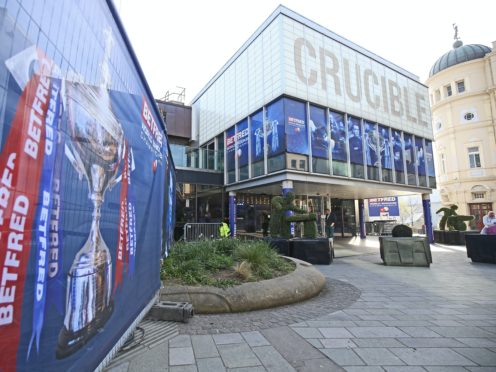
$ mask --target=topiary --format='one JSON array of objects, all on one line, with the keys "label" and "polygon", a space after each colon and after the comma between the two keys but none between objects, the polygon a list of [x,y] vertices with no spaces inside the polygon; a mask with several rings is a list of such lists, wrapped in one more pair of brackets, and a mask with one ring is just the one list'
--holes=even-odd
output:
[{"label": "topiary", "polygon": [[392,230],[392,237],[412,237],[413,233],[412,229],[408,226],[403,224],[398,224],[400,225],[396,225]]},{"label": "topiary", "polygon": [[465,231],[467,228],[465,221],[470,221],[474,219],[474,216],[464,215],[459,215],[455,212],[459,207],[456,205],[451,205],[449,208],[445,207],[439,209],[435,214],[443,213],[442,217],[439,224],[440,230],[445,230],[447,226],[449,231]]}]

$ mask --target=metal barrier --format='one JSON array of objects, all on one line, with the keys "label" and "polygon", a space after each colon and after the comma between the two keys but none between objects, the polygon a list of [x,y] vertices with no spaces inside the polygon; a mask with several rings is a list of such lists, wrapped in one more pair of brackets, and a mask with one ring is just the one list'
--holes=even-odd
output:
[{"label": "metal barrier", "polygon": [[184,233],[183,235],[184,241],[193,241],[207,239],[216,239],[220,238],[220,233],[219,229],[221,224],[219,223],[186,223],[184,226]]}]

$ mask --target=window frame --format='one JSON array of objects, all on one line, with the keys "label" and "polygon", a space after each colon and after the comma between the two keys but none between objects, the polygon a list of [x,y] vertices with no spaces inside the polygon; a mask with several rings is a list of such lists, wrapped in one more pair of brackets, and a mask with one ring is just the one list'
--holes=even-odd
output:
[{"label": "window frame", "polygon": [[446,97],[451,97],[453,95],[453,91],[451,85],[452,84],[449,84],[444,86],[444,89],[446,93]]},{"label": "window frame", "polygon": [[[466,91],[466,87],[465,84],[464,79],[460,79],[462,80],[459,80],[455,82],[457,90],[457,93],[463,93]],[[460,88],[460,84],[461,84],[463,88],[461,91]]]},{"label": "window frame", "polygon": [[467,147],[468,158],[469,162],[469,168],[471,169],[475,169],[482,168],[482,165],[479,146],[470,146],[472,147]]}]

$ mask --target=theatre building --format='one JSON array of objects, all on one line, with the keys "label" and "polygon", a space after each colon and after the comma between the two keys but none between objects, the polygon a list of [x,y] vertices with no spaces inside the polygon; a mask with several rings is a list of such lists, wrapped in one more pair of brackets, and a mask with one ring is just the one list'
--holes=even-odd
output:
[{"label": "theatre building", "polygon": [[[280,5],[238,51],[193,99],[190,142],[199,147],[198,158],[186,156],[189,162],[196,161],[213,172],[221,172],[223,177],[217,198],[212,194],[205,199],[197,193],[193,205],[196,222],[202,222],[216,210],[230,216],[232,225],[236,223],[237,231],[260,231],[263,212],[270,213],[270,197],[292,191],[296,196],[296,204],[321,215],[330,205],[338,217],[337,235],[365,235],[363,214],[365,199],[422,193],[425,208],[429,210],[429,195],[436,186],[433,158],[433,139],[427,87],[413,74],[294,12]],[[177,154],[191,154],[193,150],[173,144],[172,151],[181,182],[181,165]],[[199,181],[196,185],[180,184],[181,190],[202,187]],[[429,226],[430,212],[424,215]],[[184,199],[179,205],[187,209]]]}]

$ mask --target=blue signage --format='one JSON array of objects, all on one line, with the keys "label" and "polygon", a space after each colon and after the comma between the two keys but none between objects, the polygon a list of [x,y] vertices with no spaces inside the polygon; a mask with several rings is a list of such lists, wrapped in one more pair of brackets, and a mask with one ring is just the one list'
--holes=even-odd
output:
[{"label": "blue signage", "polygon": [[430,177],[435,177],[435,170],[433,154],[433,150],[432,141],[428,140],[425,140],[425,155],[427,170],[427,175]]},{"label": "blue signage", "polygon": [[360,119],[354,117],[348,116],[348,128],[349,144],[350,158],[350,162],[356,164],[363,164],[363,154],[362,135],[362,131],[360,123]]},{"label": "blue signage", "polygon": [[379,149],[378,147],[379,143],[377,129],[377,125],[371,122],[365,121],[364,124],[364,140],[365,146],[366,164],[370,166],[379,167]]},{"label": "blue signage", "polygon": [[425,176],[426,174],[425,161],[425,154],[422,141],[423,142],[422,138],[415,137],[415,148],[417,164],[418,174],[420,176]]},{"label": "blue signage", "polygon": [[329,115],[331,135],[332,160],[347,162],[346,134],[346,130],[344,122],[344,115],[342,114],[330,111]]},{"label": "blue signage", "polygon": [[284,137],[285,133],[284,126],[285,128],[284,121],[285,116],[284,113],[284,99],[280,99],[275,102],[267,106],[266,111],[266,117],[265,124],[267,136],[268,156],[271,157],[285,152],[285,139]]},{"label": "blue signage", "polygon": [[312,156],[318,158],[329,159],[329,139],[326,116],[325,109],[319,108],[314,106],[310,106],[310,120],[309,127],[311,135]]},{"label": "blue signage", "polygon": [[415,174],[415,147],[413,143],[413,136],[410,134],[404,133],[404,149],[406,165],[407,173],[411,174]]},{"label": "blue signage", "polygon": [[392,169],[392,163],[391,144],[389,132],[389,128],[381,125],[379,125],[379,144],[381,163],[383,169]]},{"label": "blue signage", "polygon": [[391,217],[400,215],[399,210],[398,197],[384,197],[378,198],[368,199],[369,213],[369,217]]},{"label": "blue signage", "polygon": [[238,166],[243,167],[248,165],[248,141],[249,137],[248,124],[248,120],[246,119],[241,122],[237,124],[236,131],[236,155],[238,158]]},{"label": "blue signage", "polygon": [[263,160],[264,156],[264,142],[263,119],[263,112],[259,110],[259,112],[251,116],[251,149],[252,162],[257,162]]},{"label": "blue signage", "polygon": [[302,102],[285,98],[286,130],[287,150],[288,152],[308,155],[308,135],[306,121],[306,110],[305,108],[306,104]]},{"label": "blue signage", "polygon": [[393,150],[394,166],[396,171],[399,172],[404,172],[403,150],[404,150],[403,140],[401,135],[401,131],[395,130],[392,131]]},{"label": "blue signage", "polygon": [[[0,74],[6,83],[0,86],[0,112],[4,113],[0,126],[0,171],[5,190],[0,207],[0,319],[0,371],[84,371],[96,369],[135,319],[153,299],[160,286],[160,260],[170,247],[175,216],[175,172],[163,123],[148,87],[130,49],[111,2],[88,0],[83,7],[78,1],[68,0],[61,6],[49,7],[40,1],[25,11],[26,5],[13,0],[0,9],[0,38],[4,47],[0,60]],[[70,19],[70,24],[57,21]]]}]

